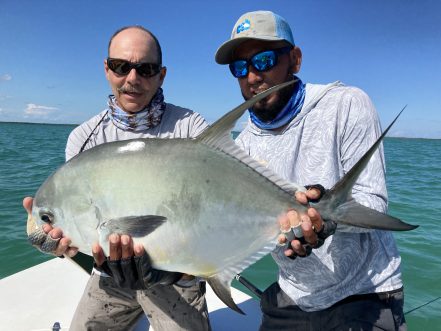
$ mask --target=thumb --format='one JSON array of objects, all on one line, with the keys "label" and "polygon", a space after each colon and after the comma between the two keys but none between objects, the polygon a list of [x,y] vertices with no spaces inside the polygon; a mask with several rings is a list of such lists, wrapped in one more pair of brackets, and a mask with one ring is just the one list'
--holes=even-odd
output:
[{"label": "thumb", "polygon": [[23,200],[23,206],[29,215],[30,214],[32,213],[32,209],[33,199],[32,197],[25,197]]}]

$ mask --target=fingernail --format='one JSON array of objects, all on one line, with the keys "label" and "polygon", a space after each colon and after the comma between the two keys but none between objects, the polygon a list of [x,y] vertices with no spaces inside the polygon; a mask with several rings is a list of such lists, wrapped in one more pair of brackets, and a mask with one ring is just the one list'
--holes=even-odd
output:
[{"label": "fingernail", "polygon": [[116,234],[112,234],[111,236],[110,234],[109,241],[114,244],[118,242],[119,236]]},{"label": "fingernail", "polygon": [[143,251],[143,246],[138,244],[136,246],[135,244],[134,251],[136,255],[141,255]]},{"label": "fingernail", "polygon": [[129,237],[124,235],[125,236],[121,236],[121,243],[124,245],[128,245],[129,243]]}]

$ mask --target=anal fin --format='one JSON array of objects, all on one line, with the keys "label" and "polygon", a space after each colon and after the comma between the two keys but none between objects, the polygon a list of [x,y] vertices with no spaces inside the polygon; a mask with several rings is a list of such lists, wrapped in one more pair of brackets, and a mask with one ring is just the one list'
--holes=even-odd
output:
[{"label": "anal fin", "polygon": [[224,272],[223,274],[217,274],[207,279],[208,283],[220,300],[226,305],[233,310],[245,316],[245,314],[237,305],[232,298],[231,293],[231,282],[234,276],[226,277],[227,276]]}]

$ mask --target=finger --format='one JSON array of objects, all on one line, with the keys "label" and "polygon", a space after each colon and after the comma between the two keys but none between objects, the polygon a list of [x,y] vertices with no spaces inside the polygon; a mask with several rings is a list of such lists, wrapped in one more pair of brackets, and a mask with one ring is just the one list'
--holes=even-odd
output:
[{"label": "finger", "polygon": [[67,254],[67,256],[72,258],[73,257],[78,253],[79,249],[76,247],[69,247],[65,253],[66,256]]},{"label": "finger", "polygon": [[321,193],[319,189],[315,188],[310,188],[305,192],[308,200],[316,200],[320,198],[321,197]]},{"label": "finger", "polygon": [[43,231],[47,234],[48,234],[54,229],[51,225],[47,224],[43,224],[42,227]]},{"label": "finger", "polygon": [[285,245],[287,241],[287,239],[285,235],[284,234],[280,234],[278,237],[278,244],[281,245]]},{"label": "finger", "polygon": [[135,256],[142,256],[145,252],[145,250],[142,244],[135,244],[134,247],[134,252]]},{"label": "finger", "polygon": [[291,240],[291,245],[293,253],[301,257],[306,256],[306,251],[305,249],[299,240],[293,240],[292,242]]},{"label": "finger", "polygon": [[59,228],[53,228],[49,225],[45,224],[43,227],[43,229],[45,232],[49,229],[50,230],[46,233],[51,236],[51,238],[55,239],[59,239],[63,237],[63,233],[61,229]]},{"label": "finger", "polygon": [[309,208],[307,212],[308,215],[311,221],[313,228],[313,229],[316,233],[320,231],[322,231],[321,230],[323,226],[323,221],[319,212],[314,208]]},{"label": "finger", "polygon": [[121,258],[121,249],[120,236],[117,234],[113,234],[109,236],[109,247],[110,259],[111,261],[120,260]]},{"label": "finger", "polygon": [[308,198],[305,192],[302,192],[298,191],[295,193],[295,197],[297,201],[298,202],[304,205],[306,205],[308,202]]},{"label": "finger", "polygon": [[301,217],[299,213],[296,210],[292,209],[286,213],[286,215],[289,221],[290,226],[291,227],[289,228],[298,226],[301,221]]},{"label": "finger", "polygon": [[105,257],[102,247],[97,243],[94,243],[92,246],[92,251],[93,257],[97,266],[101,266],[104,262],[106,258]]},{"label": "finger", "polygon": [[289,248],[285,250],[284,253],[285,256],[291,258],[293,258],[297,256],[295,252],[294,252],[292,248]]},{"label": "finger", "polygon": [[[63,238],[62,231],[61,229],[57,228],[52,229],[52,227],[48,227],[44,227],[44,231],[51,230],[47,234],[48,236],[45,240],[40,247],[40,249],[46,252],[53,254],[57,256],[62,256],[65,252],[71,241],[67,238]],[[55,241],[59,239],[59,242]]]},{"label": "finger", "polygon": [[33,199],[32,197],[25,197],[23,200],[23,206],[25,210],[26,210],[28,214],[30,214],[32,213],[32,209]]},{"label": "finger", "polygon": [[132,257],[133,255],[133,246],[131,237],[127,235],[122,235],[121,238],[121,245],[122,259],[126,259]]},{"label": "finger", "polygon": [[[296,218],[297,213],[294,211],[287,211],[289,212],[280,215],[279,218],[280,229],[282,233],[280,238],[286,238],[282,241],[285,242],[294,239],[294,232],[292,231],[292,227],[291,223],[290,218]],[[279,244],[281,244],[280,242],[279,240]]]},{"label": "finger", "polygon": [[302,226],[303,235],[306,242],[313,246],[317,245],[317,242],[318,238],[316,233],[314,232],[310,218],[305,215],[303,219]]},{"label": "finger", "polygon": [[68,250],[71,243],[71,241],[69,238],[65,237],[63,237],[59,242],[55,251],[54,254],[58,256],[64,255],[67,251]]},{"label": "finger", "polygon": [[291,228],[290,220],[289,219],[287,213],[282,213],[278,218],[280,229],[282,232],[286,232],[290,230]]}]

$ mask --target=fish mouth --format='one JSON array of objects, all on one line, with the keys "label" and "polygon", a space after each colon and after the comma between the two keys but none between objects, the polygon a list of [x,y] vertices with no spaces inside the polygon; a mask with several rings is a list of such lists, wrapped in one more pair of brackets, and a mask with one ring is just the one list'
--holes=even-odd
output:
[{"label": "fish mouth", "polygon": [[33,214],[29,214],[27,220],[26,231],[28,236],[29,236],[38,230],[38,225]]}]

